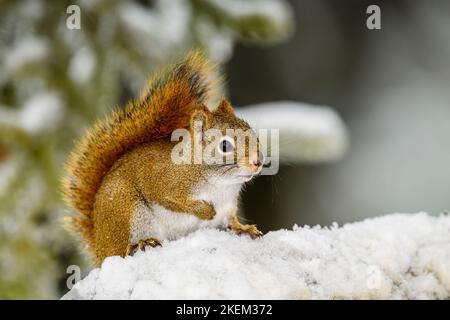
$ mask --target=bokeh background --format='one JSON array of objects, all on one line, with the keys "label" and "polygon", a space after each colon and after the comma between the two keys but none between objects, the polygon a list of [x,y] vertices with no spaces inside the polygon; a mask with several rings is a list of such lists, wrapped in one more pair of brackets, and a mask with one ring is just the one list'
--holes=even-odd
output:
[{"label": "bokeh background", "polygon": [[[242,202],[246,218],[259,224],[264,231],[298,225],[328,225],[335,221],[341,224],[387,213],[425,211],[436,215],[450,208],[450,2],[442,0],[422,1],[302,0],[298,1],[246,0],[78,1],[5,1],[0,1],[0,298],[57,298],[66,291],[67,265],[80,264],[84,275],[91,269],[79,252],[76,243],[62,228],[61,220],[68,211],[60,201],[59,184],[63,163],[73,143],[90,123],[137,93],[153,70],[180,57],[191,47],[202,47],[212,59],[223,64],[227,75],[226,90],[234,105],[242,107],[258,103],[289,100],[329,106],[341,116],[347,127],[350,145],[344,157],[337,161],[281,163],[279,175],[260,177],[246,189]],[[81,8],[81,30],[69,30],[66,25],[67,9],[73,3]],[[368,30],[366,8],[375,3],[381,8],[381,30]]]}]

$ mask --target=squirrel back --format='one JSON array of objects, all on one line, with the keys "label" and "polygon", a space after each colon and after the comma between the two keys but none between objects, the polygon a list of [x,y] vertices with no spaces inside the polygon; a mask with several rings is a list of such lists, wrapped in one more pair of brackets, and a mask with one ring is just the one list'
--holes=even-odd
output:
[{"label": "squirrel back", "polygon": [[83,138],[76,143],[74,150],[70,155],[65,168],[67,173],[63,181],[63,193],[65,202],[77,210],[78,216],[69,218],[68,227],[82,236],[86,242],[93,243],[93,219],[92,214],[95,197],[104,177],[118,159],[127,152],[144,143],[156,140],[170,136],[175,129],[189,126],[190,117],[194,110],[205,103],[214,81],[211,77],[214,72],[215,66],[204,58],[198,51],[193,51],[187,55],[181,63],[177,64],[158,74],[150,80],[138,99],[130,101],[123,109],[118,109],[105,119],[97,122],[92,129],[88,130]]}]

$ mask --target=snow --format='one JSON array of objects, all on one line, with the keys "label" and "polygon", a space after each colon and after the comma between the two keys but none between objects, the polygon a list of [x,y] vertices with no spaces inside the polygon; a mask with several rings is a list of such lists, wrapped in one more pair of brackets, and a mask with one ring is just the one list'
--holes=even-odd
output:
[{"label": "snow", "polygon": [[241,19],[250,16],[261,16],[272,21],[274,23],[283,26],[290,17],[290,6],[286,3],[281,1],[265,0],[231,0],[227,1],[219,0],[207,0],[208,3],[219,9],[224,13],[234,18]]},{"label": "snow", "polygon": [[180,45],[187,36],[191,17],[191,8],[188,2],[181,0],[175,0],[163,1],[159,0],[150,8],[134,3],[124,3],[119,6],[117,13],[126,30],[128,30],[129,37],[144,56],[153,54],[161,56],[167,54],[168,50],[174,46]]},{"label": "snow", "polygon": [[106,259],[100,268],[92,270],[87,277],[79,282],[62,299],[446,299],[450,298],[450,215],[434,217],[424,213],[412,214],[393,214],[349,224],[339,227],[335,224],[328,228],[294,226],[293,230],[281,230],[270,232],[260,239],[254,240],[244,236],[240,237],[227,232],[213,229],[200,230],[176,241],[164,241],[162,247],[151,248],[132,257],[111,257]]},{"label": "snow", "polygon": [[24,130],[30,133],[37,133],[54,128],[58,123],[62,117],[63,113],[63,103],[59,96],[55,93],[49,92],[41,92],[31,97],[20,111],[18,119],[19,126]]},{"label": "snow", "polygon": [[290,162],[309,162],[330,161],[340,159],[346,151],[348,144],[348,137],[345,124],[336,112],[330,108],[325,106],[318,106],[292,101],[280,101],[278,102],[270,102],[253,105],[242,108],[236,108],[236,113],[256,129],[279,129],[280,138],[280,160]]},{"label": "snow", "polygon": [[90,80],[94,73],[96,65],[96,59],[92,50],[88,47],[84,47],[76,51],[70,62],[68,70],[69,75],[72,80],[78,83],[84,83]]},{"label": "snow", "polygon": [[15,127],[29,134],[36,134],[53,130],[58,126],[63,117],[65,110],[65,104],[58,94],[54,92],[44,91],[36,93],[27,100],[25,102],[22,108],[18,110],[13,110],[5,106],[0,105],[0,124],[3,125]]},{"label": "snow", "polygon": [[33,63],[41,60],[47,57],[49,48],[46,39],[35,37],[26,37],[15,44],[9,51],[6,56],[4,61],[6,69],[12,72],[16,70],[24,65],[28,63]]},{"label": "snow", "polygon": [[224,62],[231,58],[233,52],[234,40],[233,35],[230,29],[226,27],[222,26],[213,26],[205,19],[200,18],[194,21],[194,26],[196,31],[201,39],[204,39],[204,43],[205,49],[208,53],[208,55],[213,61]]}]

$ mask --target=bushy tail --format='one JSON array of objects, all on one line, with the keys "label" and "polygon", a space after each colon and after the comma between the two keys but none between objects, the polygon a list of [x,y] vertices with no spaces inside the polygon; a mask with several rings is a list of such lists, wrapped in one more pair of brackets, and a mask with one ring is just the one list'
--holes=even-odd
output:
[{"label": "bushy tail", "polygon": [[130,101],[125,108],[114,111],[112,115],[103,120],[97,122],[76,145],[70,155],[65,169],[67,174],[63,181],[63,192],[65,202],[77,210],[79,214],[69,220],[69,228],[79,233],[89,246],[93,244],[93,227],[92,213],[95,196],[102,182],[104,176],[119,157],[128,151],[143,143],[170,136],[174,129],[187,127],[193,110],[200,105],[206,102],[208,92],[213,84],[214,65],[205,59],[197,50],[187,55],[182,62],[158,74],[150,80],[138,99]]}]

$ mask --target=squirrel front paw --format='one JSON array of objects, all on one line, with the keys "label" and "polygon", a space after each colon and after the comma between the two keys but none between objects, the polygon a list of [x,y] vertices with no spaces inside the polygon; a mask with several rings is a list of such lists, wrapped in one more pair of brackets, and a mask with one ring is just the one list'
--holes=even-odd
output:
[{"label": "squirrel front paw", "polygon": [[209,220],[213,219],[216,213],[214,208],[212,204],[205,201],[198,201],[194,210],[194,215],[203,220]]},{"label": "squirrel front paw", "polygon": [[231,230],[238,235],[246,234],[250,236],[253,239],[255,239],[263,236],[263,233],[258,229],[256,225],[252,224],[253,225],[248,225],[238,224],[240,225],[234,225],[230,226]]},{"label": "squirrel front paw", "polygon": [[148,246],[153,247],[162,246],[160,241],[158,239],[154,238],[150,238],[143,240],[139,240],[136,244],[132,244],[128,245],[126,253],[126,255],[132,256],[139,250],[143,250]]},{"label": "squirrel front paw", "polygon": [[245,234],[249,235],[252,239],[255,239],[263,236],[263,233],[259,230],[255,224],[250,224],[245,225],[239,222],[237,215],[233,215],[231,219],[230,220],[229,226],[228,228],[238,235]]}]

